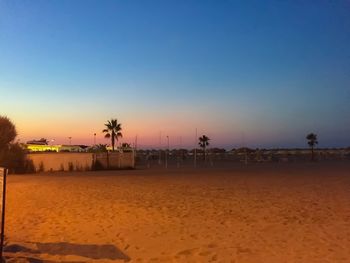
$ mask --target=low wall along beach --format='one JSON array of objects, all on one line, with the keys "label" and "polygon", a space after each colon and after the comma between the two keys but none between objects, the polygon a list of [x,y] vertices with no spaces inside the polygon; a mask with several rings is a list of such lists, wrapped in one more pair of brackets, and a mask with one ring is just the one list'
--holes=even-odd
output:
[{"label": "low wall along beach", "polygon": [[110,168],[111,169],[119,169],[134,168],[135,165],[134,154],[133,152],[111,152],[107,153],[99,153],[95,154],[96,161],[98,161],[103,168],[106,169]]},{"label": "low wall along beach", "polygon": [[70,153],[66,152],[62,153],[58,152],[59,153],[31,153],[27,155],[27,158],[33,162],[34,170],[37,172],[60,171],[83,171],[92,170],[95,162],[98,161],[101,169],[119,169],[134,168],[134,156],[133,152],[115,153],[106,153],[101,153],[97,154],[93,153]]}]

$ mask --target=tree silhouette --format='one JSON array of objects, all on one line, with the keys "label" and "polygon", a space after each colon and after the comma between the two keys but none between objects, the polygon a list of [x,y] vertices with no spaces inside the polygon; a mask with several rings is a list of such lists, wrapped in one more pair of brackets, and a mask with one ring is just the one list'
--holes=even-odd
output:
[{"label": "tree silhouette", "polygon": [[94,145],[93,150],[93,151],[98,152],[107,152],[107,144],[96,144],[98,145]]},{"label": "tree silhouette", "polygon": [[308,145],[310,146],[311,150],[311,160],[314,161],[314,147],[318,144],[317,135],[313,133],[311,133],[307,135],[306,138],[308,141]]},{"label": "tree silhouette", "polygon": [[122,143],[122,146],[120,146],[124,149],[125,148],[131,148],[131,144],[129,143]]},{"label": "tree silhouette", "polygon": [[29,171],[29,161],[27,163],[25,150],[18,143],[14,143],[15,137],[16,139],[17,134],[15,126],[8,117],[0,116],[0,165],[9,169],[9,172],[24,172]]},{"label": "tree silhouette", "polygon": [[104,138],[111,138],[112,148],[112,149],[114,152],[115,140],[118,141],[118,138],[121,138],[122,136],[121,129],[122,131],[121,124],[122,123],[118,123],[117,119],[111,119],[110,121],[109,119],[105,125],[107,127],[101,132],[106,133]]},{"label": "tree silhouette", "polygon": [[3,150],[7,149],[7,148],[12,141],[16,138],[17,134],[15,126],[8,117],[2,116],[0,116],[0,151]]},{"label": "tree silhouette", "polygon": [[206,147],[209,146],[209,142],[210,138],[205,135],[202,135],[202,136],[198,138],[199,140],[199,144],[198,142],[199,146],[203,149],[204,157],[204,161],[206,158]]}]

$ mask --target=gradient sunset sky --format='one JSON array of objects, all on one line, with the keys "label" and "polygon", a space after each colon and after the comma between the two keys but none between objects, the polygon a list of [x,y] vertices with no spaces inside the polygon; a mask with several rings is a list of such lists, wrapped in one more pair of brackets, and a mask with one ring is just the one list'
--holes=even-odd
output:
[{"label": "gradient sunset sky", "polygon": [[212,139],[211,146],[230,148],[244,145],[252,147],[306,147],[305,135],[311,131],[318,134],[321,147],[350,146],[350,1],[304,1],[300,0],[280,1],[218,1],[192,0],[126,1],[56,1],[38,0],[32,1],[0,0],[0,115],[8,115],[18,127],[20,141],[43,137],[67,144],[70,135],[74,144],[92,144],[95,131],[98,143],[109,143],[102,136],[103,125],[109,118],[117,118],[122,124],[125,142],[133,142],[137,134],[140,147],[159,147],[160,132],[165,145],[165,136],[169,134],[171,147],[193,147],[196,127],[199,135],[206,134]]}]

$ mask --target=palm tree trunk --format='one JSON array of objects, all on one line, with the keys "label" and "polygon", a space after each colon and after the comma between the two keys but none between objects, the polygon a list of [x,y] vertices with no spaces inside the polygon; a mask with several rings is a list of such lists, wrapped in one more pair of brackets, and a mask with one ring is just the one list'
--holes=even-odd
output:
[{"label": "palm tree trunk", "polygon": [[112,151],[114,152],[115,138],[115,136],[113,135],[115,135],[113,131],[111,140],[112,142]]},{"label": "palm tree trunk", "polygon": [[314,161],[314,148],[312,145],[311,150],[312,157],[311,160]]}]

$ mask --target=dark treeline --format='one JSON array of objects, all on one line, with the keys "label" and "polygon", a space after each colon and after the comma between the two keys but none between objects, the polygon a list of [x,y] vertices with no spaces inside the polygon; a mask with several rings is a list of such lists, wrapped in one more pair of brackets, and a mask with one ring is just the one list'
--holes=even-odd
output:
[{"label": "dark treeline", "polygon": [[296,148],[288,149],[284,148],[262,149],[255,149],[245,147],[228,150],[221,148],[212,148],[206,149],[207,160],[204,160],[204,150],[199,148],[197,149],[171,149],[167,150],[163,149],[140,149],[136,151],[136,161],[141,162],[163,163],[166,159],[178,162],[192,161],[196,158],[200,162],[228,161],[237,162],[282,162],[305,161],[310,161],[312,158],[312,154],[314,154],[315,161],[330,160],[350,160],[350,147],[344,148],[322,148],[314,149],[313,153],[311,152],[309,148]]}]

